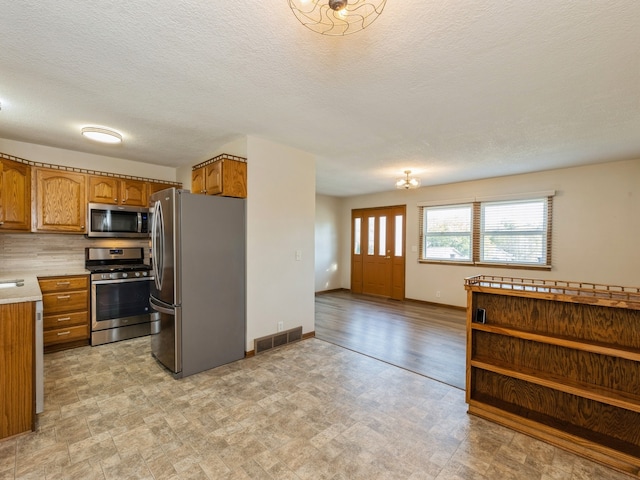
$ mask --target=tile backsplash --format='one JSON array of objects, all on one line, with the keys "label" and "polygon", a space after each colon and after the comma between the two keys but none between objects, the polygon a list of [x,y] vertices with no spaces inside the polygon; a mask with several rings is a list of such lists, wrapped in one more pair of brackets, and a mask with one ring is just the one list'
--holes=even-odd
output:
[{"label": "tile backsplash", "polygon": [[22,234],[0,233],[0,275],[4,272],[37,272],[42,270],[53,271],[57,270],[61,271],[83,269],[85,260],[85,247],[143,247],[146,261],[148,261],[149,253],[149,239],[89,239],[82,235],[48,234],[40,234],[28,233]]}]

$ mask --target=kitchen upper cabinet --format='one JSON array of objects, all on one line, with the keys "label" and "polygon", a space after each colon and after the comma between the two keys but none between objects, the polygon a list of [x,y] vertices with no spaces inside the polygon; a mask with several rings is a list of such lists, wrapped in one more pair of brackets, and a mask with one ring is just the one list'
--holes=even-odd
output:
[{"label": "kitchen upper cabinet", "polygon": [[192,177],[191,192],[197,194],[206,194],[206,184],[205,177],[206,173],[205,171],[206,167],[201,167],[192,171]]},{"label": "kitchen upper cabinet", "polygon": [[127,179],[112,177],[92,175],[88,177],[88,202],[120,205],[143,206],[147,206],[147,182],[139,180]]},{"label": "kitchen upper cabinet", "polygon": [[29,231],[31,227],[31,168],[29,165],[5,159],[0,159],[0,230],[15,231]]},{"label": "kitchen upper cabinet", "polygon": [[35,185],[36,189],[35,200],[35,209],[36,215],[34,227],[35,231],[69,233],[85,233],[87,199],[86,194],[86,174],[43,168],[34,168]]},{"label": "kitchen upper cabinet", "polygon": [[222,158],[192,171],[192,192],[202,194],[246,198],[247,194],[247,173],[246,162],[224,158]]},{"label": "kitchen upper cabinet", "polygon": [[122,179],[120,183],[121,201],[122,205],[141,206],[147,206],[147,182],[138,180]]}]

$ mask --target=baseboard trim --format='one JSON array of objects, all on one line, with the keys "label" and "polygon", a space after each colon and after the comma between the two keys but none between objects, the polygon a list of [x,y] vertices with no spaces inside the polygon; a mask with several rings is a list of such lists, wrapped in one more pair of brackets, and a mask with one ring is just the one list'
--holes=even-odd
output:
[{"label": "baseboard trim", "polygon": [[[438,307],[449,308],[462,311],[466,311],[466,307],[434,302],[415,299],[406,297],[404,299],[398,301],[405,301],[419,303],[425,305],[436,306]],[[343,292],[351,293],[351,290],[346,288],[338,288],[334,289],[314,292],[316,296],[320,296],[326,294],[334,293]],[[354,295],[360,295],[373,298],[380,299],[386,299],[391,300],[391,299],[374,295],[362,294],[363,293],[357,294],[354,293]]]},{"label": "baseboard trim", "polygon": [[326,294],[341,292],[348,292],[351,290],[344,288],[337,288],[333,289],[319,291],[316,291],[315,294],[317,296],[321,295]]},{"label": "baseboard trim", "polygon": [[407,298],[405,298],[404,301],[412,302],[427,305],[445,308],[453,309],[461,311],[466,311],[466,307],[446,304],[434,302],[415,299]]}]

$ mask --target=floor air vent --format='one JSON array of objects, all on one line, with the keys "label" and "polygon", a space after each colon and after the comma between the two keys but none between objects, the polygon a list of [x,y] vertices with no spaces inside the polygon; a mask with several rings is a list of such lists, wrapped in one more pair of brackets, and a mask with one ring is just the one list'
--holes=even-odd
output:
[{"label": "floor air vent", "polygon": [[256,355],[265,351],[302,339],[302,326],[263,337],[254,340],[254,351]]}]

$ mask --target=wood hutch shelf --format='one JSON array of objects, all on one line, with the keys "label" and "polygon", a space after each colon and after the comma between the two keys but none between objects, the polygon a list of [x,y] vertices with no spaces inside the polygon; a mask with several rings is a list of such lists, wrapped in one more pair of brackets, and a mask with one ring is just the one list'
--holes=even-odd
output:
[{"label": "wood hutch shelf", "polygon": [[465,279],[467,294],[467,345],[466,398],[470,413],[501,424],[629,474],[640,477],[640,288],[635,288],[587,283],[479,275]]}]

